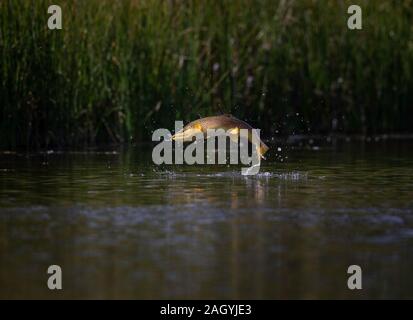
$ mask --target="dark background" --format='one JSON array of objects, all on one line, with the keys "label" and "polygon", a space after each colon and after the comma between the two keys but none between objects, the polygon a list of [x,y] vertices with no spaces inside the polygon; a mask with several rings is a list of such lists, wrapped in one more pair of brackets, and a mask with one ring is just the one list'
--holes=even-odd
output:
[{"label": "dark background", "polygon": [[[200,116],[231,113],[261,129],[264,139],[280,135],[309,134],[350,134],[373,135],[387,133],[411,133],[413,90],[413,2],[409,0],[399,1],[212,1],[117,1],[99,0],[77,1],[13,0],[0,2],[0,149],[76,148],[100,145],[150,141],[152,130],[162,127],[173,129],[174,120],[190,121]],[[347,29],[347,7],[357,3],[363,10],[363,30]],[[49,30],[47,7],[53,4],[62,6],[63,30]]]}]

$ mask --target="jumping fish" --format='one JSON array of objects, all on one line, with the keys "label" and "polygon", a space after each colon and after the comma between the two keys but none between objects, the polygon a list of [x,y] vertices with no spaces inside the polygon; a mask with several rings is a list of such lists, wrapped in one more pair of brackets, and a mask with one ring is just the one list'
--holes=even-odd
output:
[{"label": "jumping fish", "polygon": [[[177,132],[172,136],[172,140],[191,141],[193,137],[197,134],[202,133],[207,139],[207,130],[210,129],[216,129],[214,130],[222,129],[229,133],[232,138],[238,139],[239,134],[241,129],[248,129],[248,141],[254,144],[252,137],[252,133],[256,131],[247,123],[229,114],[224,114],[226,115],[212,116],[198,119],[191,122],[182,128],[184,129]],[[264,154],[268,151],[269,147],[259,138],[259,145],[256,145],[258,155],[264,159]]]}]

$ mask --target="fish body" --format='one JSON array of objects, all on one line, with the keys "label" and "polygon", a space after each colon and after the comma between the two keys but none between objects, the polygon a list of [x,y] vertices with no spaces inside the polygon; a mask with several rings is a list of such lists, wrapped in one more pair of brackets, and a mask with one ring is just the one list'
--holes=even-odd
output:
[{"label": "fish body", "polygon": [[[198,119],[193,121],[186,125],[183,129],[176,133],[172,137],[173,140],[187,141],[191,141],[196,134],[203,133],[207,139],[207,130],[210,129],[216,129],[214,130],[222,129],[230,132],[232,136],[238,139],[239,131],[241,129],[248,129],[248,140],[252,143],[254,143],[252,137],[253,132],[254,128],[247,123],[229,114],[224,114],[226,115],[212,116]],[[269,147],[259,138],[259,145],[256,144],[257,152],[261,157],[265,159],[264,154],[268,151]]]}]

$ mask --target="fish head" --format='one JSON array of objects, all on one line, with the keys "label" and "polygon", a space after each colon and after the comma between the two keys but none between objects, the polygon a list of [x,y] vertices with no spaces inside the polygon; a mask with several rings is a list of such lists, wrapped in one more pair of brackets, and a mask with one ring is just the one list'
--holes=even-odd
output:
[{"label": "fish head", "polygon": [[200,123],[195,121],[187,125],[181,130],[177,132],[172,136],[172,140],[179,141],[184,141],[184,142],[188,141],[192,141],[195,136],[201,133],[203,133],[203,129],[201,124]]}]

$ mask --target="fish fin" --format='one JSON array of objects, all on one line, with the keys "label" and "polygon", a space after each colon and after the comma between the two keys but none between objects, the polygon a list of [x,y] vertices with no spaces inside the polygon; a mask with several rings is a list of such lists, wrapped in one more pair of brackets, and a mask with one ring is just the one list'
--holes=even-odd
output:
[{"label": "fish fin", "polygon": [[200,132],[203,132],[203,127],[200,123],[196,123],[194,126],[194,129]]},{"label": "fish fin", "polygon": [[236,143],[238,143],[239,132],[239,128],[237,127],[235,128],[231,128],[233,129],[228,130],[229,134],[229,136],[231,140],[232,141]]},{"label": "fish fin", "polygon": [[230,136],[230,140],[236,143],[238,143],[238,135],[230,135],[229,138]]}]

